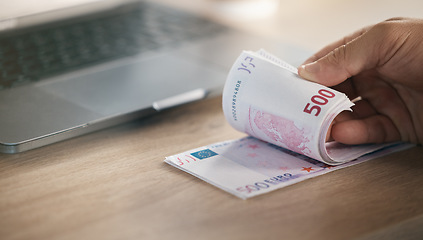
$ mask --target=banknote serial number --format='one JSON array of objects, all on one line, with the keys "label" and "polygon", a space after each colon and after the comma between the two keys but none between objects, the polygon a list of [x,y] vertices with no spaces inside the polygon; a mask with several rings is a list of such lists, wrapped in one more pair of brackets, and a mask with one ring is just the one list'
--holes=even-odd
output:
[{"label": "banknote serial number", "polygon": [[242,82],[239,79],[235,85],[234,92],[232,98],[232,116],[235,122],[236,120],[237,122],[237,105],[236,105],[238,93]]},{"label": "banknote serial number", "polygon": [[266,179],[260,182],[257,182],[240,187],[236,188],[237,191],[242,192],[247,194],[269,188],[273,185],[276,185],[280,183],[285,182],[295,177],[290,173],[283,173],[285,174]]},{"label": "banknote serial number", "polygon": [[311,102],[312,103],[308,102],[305,107],[303,111],[304,112],[313,115],[317,117],[320,114],[321,110],[321,106],[327,105],[326,104],[330,101],[328,100],[335,97],[335,93],[332,92],[326,89],[320,89],[317,94],[312,96],[310,100]]}]

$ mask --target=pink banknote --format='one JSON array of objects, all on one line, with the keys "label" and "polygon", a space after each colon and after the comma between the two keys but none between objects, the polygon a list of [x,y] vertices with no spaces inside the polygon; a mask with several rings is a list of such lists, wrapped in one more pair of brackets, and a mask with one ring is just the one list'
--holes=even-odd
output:
[{"label": "pink banknote", "polygon": [[[383,144],[348,146],[337,143],[326,143],[326,135],[334,118],[343,111],[352,111],[351,107],[354,105],[345,94],[322,85],[304,80],[298,76],[296,68],[264,50],[256,52],[243,51],[235,62],[229,73],[223,93],[223,111],[228,122],[236,129],[262,140],[332,165],[336,165],[353,160],[363,155],[385,147],[390,144]],[[336,151],[332,150],[336,145]]]},{"label": "pink banknote", "polygon": [[326,142],[326,133],[333,119],[342,111],[351,111],[352,102],[342,93],[318,84],[306,81],[298,77],[295,67],[264,51],[257,52],[243,52],[235,62],[229,74],[223,93],[223,111],[228,122],[236,129],[250,135],[240,139],[212,144],[167,157],[165,161],[169,164],[193,175],[217,187],[244,199],[255,196],[342,168],[347,167],[386,154],[408,148],[414,145],[401,143],[380,145],[371,145],[349,146],[334,142]]}]

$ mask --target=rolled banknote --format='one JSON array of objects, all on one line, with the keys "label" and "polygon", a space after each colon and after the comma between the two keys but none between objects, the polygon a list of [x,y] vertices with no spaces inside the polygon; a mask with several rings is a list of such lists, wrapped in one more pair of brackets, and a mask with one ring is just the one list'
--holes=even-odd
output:
[{"label": "rolled banknote", "polygon": [[387,146],[391,144],[363,145],[350,146],[334,142],[326,142],[326,137],[329,127],[336,116],[343,111],[351,111],[353,104],[345,94],[322,85],[305,80],[298,76],[296,68],[263,50],[257,52],[243,51],[230,70],[223,92],[223,111],[228,122],[236,129],[262,140],[332,165],[343,163],[357,158],[367,153],[372,152]]}]

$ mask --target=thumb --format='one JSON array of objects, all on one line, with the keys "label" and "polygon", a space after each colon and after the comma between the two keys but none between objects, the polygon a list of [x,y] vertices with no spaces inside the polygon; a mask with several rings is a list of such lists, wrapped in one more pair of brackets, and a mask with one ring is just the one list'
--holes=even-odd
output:
[{"label": "thumb", "polygon": [[345,44],[340,46],[329,52],[329,53],[313,62],[302,65],[297,69],[300,76],[308,80],[322,84],[326,86],[334,86],[344,81],[348,78],[368,69],[376,67],[380,53],[376,53],[381,40],[374,34],[369,34],[370,30],[366,33],[361,35]]}]

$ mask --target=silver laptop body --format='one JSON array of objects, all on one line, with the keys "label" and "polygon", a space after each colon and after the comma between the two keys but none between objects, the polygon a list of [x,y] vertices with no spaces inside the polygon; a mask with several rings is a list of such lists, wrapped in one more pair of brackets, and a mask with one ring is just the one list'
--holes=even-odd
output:
[{"label": "silver laptop body", "polygon": [[[162,110],[220,94],[228,71],[235,59],[243,49],[256,50],[262,47],[293,63],[300,63],[307,55],[304,51],[291,45],[261,39],[223,26],[197,16],[158,5],[152,2],[116,1],[111,0],[95,1],[77,0],[78,4],[48,8],[49,1],[45,1],[45,11],[36,8],[38,12],[29,14],[22,10],[16,15],[3,17],[0,24],[0,153],[17,153],[42,146],[152,114]],[[6,11],[0,11],[3,16]]]}]

